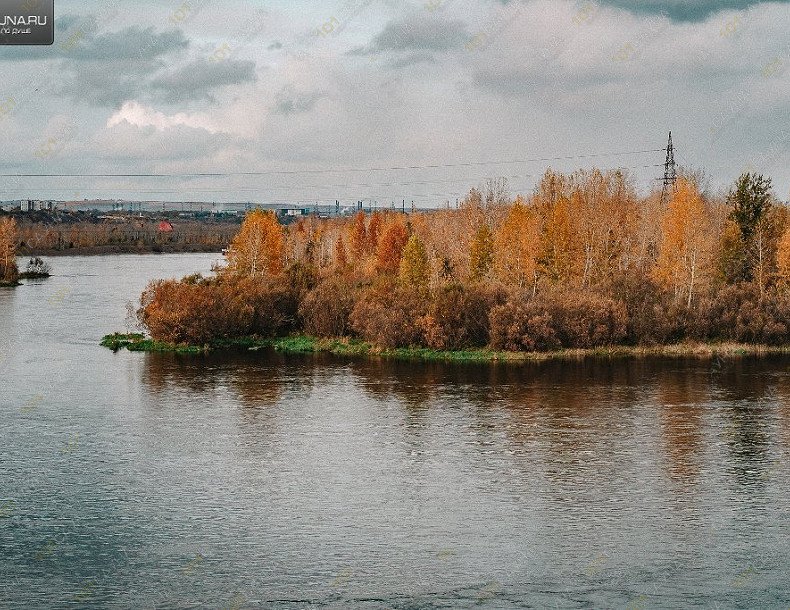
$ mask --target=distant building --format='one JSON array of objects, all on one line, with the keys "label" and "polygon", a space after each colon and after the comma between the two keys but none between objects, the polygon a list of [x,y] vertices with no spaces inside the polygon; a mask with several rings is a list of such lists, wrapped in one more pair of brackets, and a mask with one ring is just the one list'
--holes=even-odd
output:
[{"label": "distant building", "polygon": [[173,232],[173,227],[171,223],[165,220],[163,220],[159,223],[158,228],[158,232],[162,233],[166,233]]},{"label": "distant building", "polygon": [[27,200],[21,200],[20,205],[20,209],[24,212],[28,212],[44,210],[51,210],[55,209],[54,201],[36,200]]},{"label": "distant building", "polygon": [[277,215],[283,217],[291,217],[308,216],[310,213],[310,209],[296,206],[281,206],[276,209]]}]

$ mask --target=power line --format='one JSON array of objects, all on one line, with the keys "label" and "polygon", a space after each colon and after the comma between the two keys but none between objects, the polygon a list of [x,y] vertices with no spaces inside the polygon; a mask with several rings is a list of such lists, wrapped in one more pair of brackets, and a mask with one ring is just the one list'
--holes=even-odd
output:
[{"label": "power line", "polygon": [[331,168],[312,170],[274,170],[242,172],[204,172],[182,173],[94,173],[1,173],[0,177],[44,177],[57,178],[61,177],[92,178],[112,177],[129,178],[216,177],[315,174],[390,171],[401,171],[425,169],[442,169],[458,167],[471,167],[491,165],[523,164],[527,163],[620,156],[662,152],[663,148],[647,150],[589,154],[502,161],[482,161],[459,163],[381,167],[355,168]]},{"label": "power line", "polygon": [[669,190],[671,187],[674,193],[676,189],[677,173],[675,159],[674,148],[672,138],[672,133],[670,130],[669,135],[668,144],[666,150],[666,160],[664,166],[664,170],[663,185],[661,197],[661,205],[665,204],[669,196]]}]

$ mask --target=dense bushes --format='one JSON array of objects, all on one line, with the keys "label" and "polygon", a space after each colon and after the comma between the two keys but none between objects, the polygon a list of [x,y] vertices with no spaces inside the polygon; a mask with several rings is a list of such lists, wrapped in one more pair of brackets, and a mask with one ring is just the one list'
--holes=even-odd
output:
[{"label": "dense bushes", "polygon": [[291,269],[289,273],[273,277],[238,277],[224,274],[215,279],[205,279],[199,276],[189,276],[181,281],[171,280],[152,282],[143,293],[138,318],[155,339],[167,342],[201,344],[217,339],[226,339],[254,335],[266,337],[281,336],[301,329],[298,315],[299,305],[309,285],[303,268]]},{"label": "dense bushes", "polygon": [[304,330],[307,334],[318,337],[342,337],[347,335],[349,331],[349,318],[355,304],[355,296],[353,286],[348,282],[338,277],[332,277],[321,283],[313,290],[307,293],[299,308],[299,315],[302,321]]},{"label": "dense bushes", "polygon": [[506,293],[501,289],[489,289],[478,283],[470,286],[455,284],[438,289],[429,303],[427,312],[420,320],[424,343],[431,348],[446,350],[456,350],[471,347],[484,347],[490,342],[490,320],[489,313],[493,307],[506,301]]},{"label": "dense bushes", "polygon": [[702,300],[693,315],[688,334],[697,339],[727,340],[748,343],[781,344],[787,342],[790,331],[790,293],[772,288],[762,294],[754,284],[745,283],[725,287],[716,293]]},{"label": "dense bushes", "polygon": [[494,348],[516,351],[541,351],[561,348],[590,348],[620,343],[627,337],[627,313],[624,305],[611,299],[588,293],[569,294],[560,292],[529,299],[519,296],[492,310],[491,315],[491,343]]},{"label": "dense bushes", "polygon": [[427,306],[423,293],[417,290],[400,286],[392,281],[382,281],[364,291],[356,303],[350,316],[350,325],[352,330],[365,340],[384,348],[406,347],[421,344],[422,330],[419,321]]},{"label": "dense bushes", "polygon": [[381,348],[423,346],[443,350],[489,347],[511,351],[546,351],[564,348],[592,348],[618,344],[645,345],[666,344],[686,340],[786,344],[790,327],[790,292],[770,287],[761,294],[753,284],[730,285],[703,298],[690,310],[648,282],[638,284],[619,278],[610,288],[617,299],[590,292],[551,291],[534,295],[480,284],[449,284],[430,291],[403,285],[390,276],[361,288],[343,276],[333,275],[318,283],[309,268],[293,267],[280,276],[258,278],[226,276],[207,280],[199,276],[151,283],[142,296],[138,317],[154,338],[167,342],[201,344],[217,339],[255,336],[270,337],[299,333],[320,337],[357,336]]},{"label": "dense bushes", "polygon": [[154,339],[175,343],[203,344],[214,339],[240,336],[251,328],[255,310],[237,290],[237,286],[210,280],[179,282],[175,280],[151,282],[143,293],[138,317],[141,323],[146,326]]}]

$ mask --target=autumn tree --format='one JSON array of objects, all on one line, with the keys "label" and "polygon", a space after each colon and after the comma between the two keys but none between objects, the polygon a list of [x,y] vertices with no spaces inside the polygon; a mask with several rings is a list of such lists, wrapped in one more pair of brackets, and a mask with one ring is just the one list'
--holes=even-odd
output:
[{"label": "autumn tree", "polygon": [[777,254],[777,260],[778,274],[781,281],[790,286],[790,225],[785,231],[778,245]]},{"label": "autumn tree", "polygon": [[716,258],[719,278],[723,284],[734,284],[743,280],[749,276],[748,262],[746,254],[746,248],[740,228],[735,221],[728,219],[725,224],[719,240],[718,250]]},{"label": "autumn tree", "polygon": [[580,275],[581,263],[581,247],[577,223],[578,217],[575,213],[579,206],[580,195],[576,193],[569,198],[563,195],[559,196],[547,211],[543,236],[543,248],[542,263],[543,271],[554,281],[560,283],[567,283],[574,277]]},{"label": "autumn tree", "polygon": [[494,241],[492,232],[490,228],[487,224],[482,224],[478,229],[472,242],[470,249],[470,277],[473,281],[480,280],[487,276],[492,266],[494,253]]},{"label": "autumn tree", "polygon": [[352,256],[356,260],[360,260],[365,253],[367,246],[367,232],[364,212],[359,211],[354,217],[350,231],[349,238]]},{"label": "autumn tree", "polygon": [[227,255],[228,261],[228,271],[236,275],[255,277],[266,274],[275,275],[282,271],[285,241],[282,228],[273,212],[254,210],[247,215],[238,234],[234,238],[231,244]]},{"label": "autumn tree", "polygon": [[383,221],[383,215],[379,212],[374,212],[371,216],[367,229],[366,240],[367,238],[366,249],[369,252],[375,252],[378,246],[378,242],[381,234]]},{"label": "autumn tree", "polygon": [[428,257],[423,243],[417,234],[412,234],[403,250],[399,271],[399,279],[404,286],[419,288],[424,288],[428,287],[430,270],[429,266]]},{"label": "autumn tree", "polygon": [[376,267],[379,272],[386,273],[398,273],[402,256],[403,250],[409,238],[406,228],[400,220],[395,220],[386,225],[381,235],[376,253]]},{"label": "autumn tree", "polygon": [[710,247],[710,241],[708,213],[701,195],[694,185],[684,179],[678,179],[676,190],[662,220],[662,232],[658,258],[654,272],[657,280],[674,291],[675,297],[685,299],[687,307],[691,306],[693,297],[703,278],[703,272]]},{"label": "autumn tree", "polygon": [[334,262],[336,266],[340,269],[344,269],[348,264],[348,259],[344,241],[341,234],[336,241],[334,251]]},{"label": "autumn tree", "polygon": [[15,258],[16,254],[17,234],[17,228],[16,221],[12,218],[0,218],[0,282],[7,283],[15,283],[18,277],[18,270]]},{"label": "autumn tree", "polygon": [[503,283],[523,288],[534,284],[536,272],[536,261],[540,251],[540,236],[538,224],[534,211],[528,209],[523,200],[519,197],[510,208],[506,217],[496,233],[494,240],[494,273],[496,278]]}]

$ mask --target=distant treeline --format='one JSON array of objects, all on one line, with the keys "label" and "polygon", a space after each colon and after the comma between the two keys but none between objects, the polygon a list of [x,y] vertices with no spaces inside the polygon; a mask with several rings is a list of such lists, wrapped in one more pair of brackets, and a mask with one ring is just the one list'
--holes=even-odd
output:
[{"label": "distant treeline", "polygon": [[202,251],[218,252],[227,247],[239,228],[239,222],[231,219],[222,221],[199,221],[191,219],[165,220],[173,230],[164,230],[158,225],[164,220],[155,217],[130,217],[114,219],[102,219],[87,213],[50,214],[44,220],[27,214],[15,214],[17,242],[17,252],[22,255],[134,252],[179,252]]},{"label": "distant treeline", "polygon": [[417,346],[454,350],[487,346],[499,350],[528,351],[595,347],[615,344],[650,345],[694,341],[787,344],[790,325],[790,225],[787,208],[771,195],[770,181],[753,174],[742,175],[727,196],[715,197],[703,192],[700,176],[683,176],[665,202],[657,192],[641,199],[624,173],[593,170],[566,175],[547,171],[532,196],[511,198],[503,179],[470,191],[458,209],[409,214],[382,212],[345,219],[304,219],[285,229],[272,214],[257,210],[248,214],[228,253],[228,265],[209,278],[199,276],[152,282],[142,295],[138,318],[156,340],[195,344],[245,336],[282,336],[299,333],[320,337],[357,337],[383,348]]}]

